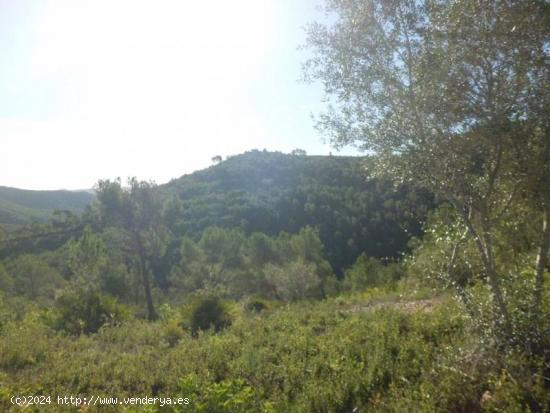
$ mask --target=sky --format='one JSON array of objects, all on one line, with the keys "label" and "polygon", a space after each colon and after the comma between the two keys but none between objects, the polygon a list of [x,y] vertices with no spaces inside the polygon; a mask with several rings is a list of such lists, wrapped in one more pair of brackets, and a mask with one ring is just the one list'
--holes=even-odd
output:
[{"label": "sky", "polygon": [[[311,114],[323,111],[321,85],[299,83],[302,64],[308,52],[297,48],[305,42],[304,24],[324,18],[316,0],[206,0],[202,1],[164,0],[88,0],[0,0],[0,185],[29,189],[89,189],[100,179],[132,176],[161,183],[212,164],[211,157],[235,155],[251,149],[277,150],[287,153],[298,147],[310,154],[338,153],[316,132]],[[354,154],[349,148],[340,154]]]}]

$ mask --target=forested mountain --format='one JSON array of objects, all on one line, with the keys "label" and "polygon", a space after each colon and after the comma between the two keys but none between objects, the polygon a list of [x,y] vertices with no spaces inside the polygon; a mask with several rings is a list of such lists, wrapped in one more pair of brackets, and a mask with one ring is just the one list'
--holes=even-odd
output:
[{"label": "forested mountain", "polygon": [[[233,413],[498,412],[550,412],[550,109],[549,2],[324,0],[324,20],[308,26],[306,42],[311,54],[304,64],[304,80],[322,83],[327,108],[316,117],[316,126],[335,147],[356,146],[370,155],[364,157],[308,156],[299,148],[287,154],[254,150],[224,160],[215,155],[212,166],[161,185],[132,178],[97,181],[94,202],[80,214],[92,195],[0,189],[0,209],[12,222],[23,223],[54,209],[66,210],[47,219],[0,232],[0,411]],[[140,83],[157,87],[157,76]],[[153,132],[149,146],[161,144]]]},{"label": "forested mountain", "polygon": [[[163,185],[151,187],[158,212],[171,235],[166,252],[154,262],[155,279],[165,280],[173,266],[181,259],[180,250],[183,236],[198,242],[207,228],[214,227],[237,230],[248,236],[256,232],[274,238],[282,232],[295,234],[307,226],[316,230],[322,243],[324,257],[330,264],[335,274],[340,275],[363,253],[382,260],[395,259],[405,252],[410,238],[421,234],[421,225],[433,203],[432,197],[424,191],[403,186],[396,189],[390,182],[369,177],[369,166],[373,161],[367,157],[312,156],[254,150],[243,154],[231,157],[208,168],[181,177]],[[23,242],[9,242],[1,255],[49,250],[57,248],[89,224],[100,230],[97,214],[91,212],[75,222],[76,216],[58,217],[41,227],[23,228],[13,237]],[[24,217],[35,216],[45,219],[55,209],[79,212],[95,198],[92,194],[63,191],[29,191],[6,189],[4,197],[5,201],[22,206],[18,213]]]},{"label": "forested mountain", "polygon": [[255,150],[228,159],[207,169],[176,179],[160,187],[167,194],[177,195],[176,201],[169,203],[167,215],[173,231],[179,234],[197,237],[208,227],[240,228],[247,233],[260,232],[272,236],[284,232],[295,233],[305,226],[310,226],[318,229],[325,249],[326,257],[337,273],[354,262],[358,255],[364,252],[379,259],[394,258],[407,249],[407,243],[411,236],[421,234],[421,223],[432,206],[432,198],[424,191],[404,187],[396,188],[389,182],[370,178],[368,170],[372,161],[366,157],[312,156],[286,154]]},{"label": "forested mountain", "polygon": [[94,199],[93,193],[85,191],[75,191],[59,190],[49,191],[27,190],[0,186],[0,225],[19,225],[28,224],[35,221],[45,221],[49,218],[55,210],[64,210],[76,213],[83,212],[86,206],[92,203]]},{"label": "forested mountain", "polygon": [[[157,317],[154,296],[159,294],[174,300],[194,294],[207,292],[234,299],[253,296],[291,301],[302,298],[320,298],[344,288],[351,289],[388,282],[401,277],[396,266],[384,271],[381,267],[384,262],[396,261],[406,251],[411,237],[421,235],[423,222],[434,203],[428,193],[407,186],[396,187],[388,182],[369,176],[372,159],[365,157],[306,156],[301,150],[286,154],[254,150],[160,186],[133,178],[125,185],[119,180],[99,180],[95,188],[96,200],[83,214],[63,213],[54,215],[46,222],[23,226],[2,238],[0,257],[7,269],[0,286],[6,292],[48,302],[55,298],[56,290],[91,289],[108,294],[128,303],[146,303],[147,317],[152,320]],[[52,205],[37,195],[32,206]],[[347,270],[349,276],[341,287],[337,284]],[[58,208],[67,210],[74,204],[61,204]]]}]

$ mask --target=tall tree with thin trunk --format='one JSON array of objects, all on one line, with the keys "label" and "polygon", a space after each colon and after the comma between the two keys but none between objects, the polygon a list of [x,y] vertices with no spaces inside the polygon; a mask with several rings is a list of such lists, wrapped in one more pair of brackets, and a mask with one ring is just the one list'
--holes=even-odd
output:
[{"label": "tall tree with thin trunk", "polygon": [[308,27],[308,44],[314,55],[304,64],[306,80],[323,82],[329,105],[327,111],[319,116],[317,126],[337,147],[353,143],[363,149],[377,153],[379,172],[390,175],[398,182],[412,181],[428,188],[453,205],[460,217],[467,233],[474,241],[495,305],[498,331],[505,340],[513,336],[513,323],[495,256],[495,226],[509,215],[512,204],[528,197],[535,201],[542,217],[539,251],[535,269],[537,281],[533,297],[532,313],[540,314],[543,285],[543,273],[549,246],[548,223],[548,142],[549,96],[550,4],[540,1],[497,1],[325,0],[329,24],[314,23]]},{"label": "tall tree with thin trunk", "polygon": [[152,320],[156,318],[156,313],[152,296],[150,274],[150,262],[152,257],[159,253],[165,244],[167,230],[162,221],[162,205],[153,183],[146,182],[131,178],[126,188],[122,186],[120,180],[111,181],[107,180],[100,180],[96,186],[96,191],[99,204],[100,215],[104,224],[119,227],[125,233],[129,250],[137,259],[137,270],[146,301],[148,318]]}]

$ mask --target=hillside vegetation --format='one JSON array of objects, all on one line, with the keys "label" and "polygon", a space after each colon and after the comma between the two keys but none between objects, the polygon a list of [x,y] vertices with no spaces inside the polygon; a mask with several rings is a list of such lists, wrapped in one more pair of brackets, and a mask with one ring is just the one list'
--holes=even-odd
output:
[{"label": "hillside vegetation", "polygon": [[368,255],[381,259],[394,259],[407,250],[407,243],[410,238],[421,234],[421,223],[433,205],[432,197],[425,191],[404,186],[396,188],[387,180],[369,179],[369,165],[373,164],[370,158],[327,156],[304,156],[262,151],[253,151],[232,157],[217,165],[172,181],[160,187],[169,194],[176,194],[180,201],[174,208],[180,208],[175,213],[170,226],[179,234],[196,237],[208,227],[239,228],[247,233],[260,232],[270,236],[277,235],[282,231],[294,233],[306,226],[317,228],[328,260],[334,269],[340,274],[342,269],[352,264],[358,255],[366,251]]},{"label": "hillside vegetation", "polygon": [[[307,157],[302,149],[288,154],[253,151],[224,160],[216,156],[212,167],[159,186],[149,181],[100,179],[95,186],[96,201],[81,214],[59,213],[48,219],[0,235],[0,411],[93,411],[226,413],[507,412],[550,412],[550,185],[549,6],[548,2],[325,0],[326,21],[307,27],[307,46],[312,50],[304,66],[306,79],[323,83],[328,110],[317,117],[317,128],[337,147],[353,144],[371,155],[364,157]],[[136,404],[136,398],[185,399],[185,404]],[[23,396],[42,396],[46,405],[30,404]],[[57,396],[73,396],[72,402],[57,403]],[[123,397],[134,397],[132,406]]]},{"label": "hillside vegetation", "polygon": [[44,222],[48,220],[54,211],[59,210],[69,211],[73,213],[82,213],[86,207],[93,202],[94,196],[91,192],[58,190],[59,191],[41,191],[27,190],[5,187],[0,187],[0,226],[4,225],[9,226],[28,224],[32,222]]},{"label": "hillside vegetation", "polygon": [[[504,351],[491,335],[492,316],[482,280],[474,282],[479,263],[474,259],[466,266],[466,254],[456,258],[456,276],[463,277],[460,286],[481,312],[474,315],[440,274],[452,251],[438,246],[452,217],[448,204],[435,205],[430,193],[369,176],[373,158],[319,157],[252,151],[161,186],[132,179],[125,186],[119,181],[100,181],[96,187],[97,199],[84,215],[62,214],[45,223],[22,227],[4,239],[0,269],[0,407],[7,411],[19,411],[9,400],[12,396],[22,394],[101,396],[106,399],[138,396],[187,397],[191,405],[166,407],[148,406],[149,411],[241,412],[310,412],[405,411],[413,404],[416,411],[543,411],[549,407],[545,379],[545,356],[538,350],[527,355],[515,344]],[[54,404],[50,411],[77,411],[83,406]],[[121,411],[121,406],[105,405],[90,410]],[[126,406],[124,411],[144,411],[144,406]],[[538,348],[546,348],[546,338],[537,338]],[[523,338],[532,333],[518,329]]]}]

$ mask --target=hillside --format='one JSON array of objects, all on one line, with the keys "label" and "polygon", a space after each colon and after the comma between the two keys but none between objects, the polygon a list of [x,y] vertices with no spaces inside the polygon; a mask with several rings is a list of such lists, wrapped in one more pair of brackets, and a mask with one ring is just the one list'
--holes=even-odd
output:
[{"label": "hillside", "polygon": [[84,191],[71,191],[63,190],[45,191],[25,190],[0,186],[0,225],[21,225],[30,223],[34,221],[46,221],[52,214],[56,210],[65,210],[76,213],[82,212],[94,199],[94,194]]},{"label": "hillside", "polygon": [[432,206],[432,199],[427,193],[404,187],[396,189],[388,182],[368,178],[369,158],[356,157],[320,156],[302,156],[255,150],[232,157],[216,165],[172,181],[160,188],[168,194],[176,194],[182,203],[174,206],[171,227],[182,234],[198,237],[209,225],[230,228],[239,227],[248,233],[259,232],[274,236],[282,231],[295,233],[305,226],[318,228],[327,258],[337,272],[353,263],[359,254],[366,251],[368,255],[379,258],[395,258],[407,249],[407,243],[411,236],[421,234],[421,223]]},{"label": "hillside", "polygon": [[[173,265],[180,261],[181,239],[186,236],[198,242],[207,228],[216,227],[241,230],[246,236],[257,232],[273,238],[284,232],[294,235],[307,226],[317,230],[323,246],[323,255],[337,275],[353,264],[360,254],[384,260],[395,260],[408,250],[408,243],[412,236],[420,236],[427,212],[433,208],[433,198],[425,192],[405,187],[396,188],[388,182],[370,178],[368,172],[371,159],[364,157],[310,156],[253,150],[230,158],[208,168],[183,176],[155,188],[157,207],[174,238],[163,257],[156,261],[153,271],[159,280],[165,279]],[[0,224],[22,224],[37,220],[45,220],[56,209],[78,212],[93,201],[93,196],[85,192],[51,191],[26,191],[6,187],[0,193],[3,215]],[[75,234],[72,230],[56,239],[40,238],[20,245],[10,244],[9,253],[21,253],[56,248]],[[41,232],[50,233],[51,229],[45,229]]]},{"label": "hillside", "polygon": [[[517,333],[507,344],[509,351],[491,341],[494,314],[486,309],[491,300],[476,259],[465,254],[473,250],[473,240],[462,239],[460,244],[440,245],[450,237],[448,204],[434,210],[432,197],[418,189],[394,186],[369,176],[370,158],[304,156],[252,151],[160,186],[144,181],[101,181],[96,189],[97,206],[79,217],[67,216],[38,225],[21,227],[0,253],[0,411],[22,411],[13,402],[21,394],[69,395],[109,395],[88,411],[120,411],[121,403],[137,394],[186,398],[190,406],[169,408],[177,412],[329,412],[412,411],[425,412],[548,411],[546,362],[548,306],[547,277],[539,335],[522,308],[521,294],[510,304]],[[512,259],[515,266],[535,255],[517,242],[516,254],[498,255],[501,265]],[[526,271],[506,284],[506,294],[518,292],[530,274]],[[447,268],[451,280],[473,280],[457,284],[465,302],[441,272]],[[81,411],[81,403],[51,406],[58,411]],[[411,235],[420,234],[422,225],[427,229],[423,238],[410,243]],[[165,406],[148,406],[147,411],[165,412]],[[414,245],[404,260],[401,254]],[[506,232],[497,240],[506,242]]]},{"label": "hillside", "polygon": [[[314,1],[220,2],[214,7],[198,2],[132,3],[132,8],[89,1],[85,7],[67,7],[59,2],[11,2],[0,14],[0,48],[9,64],[0,74],[0,133],[4,155],[0,177],[32,175],[33,188],[64,188],[94,177],[92,194],[63,191],[27,191],[0,187],[0,413],[550,413],[550,1],[318,0]],[[287,153],[253,150],[233,156],[242,148],[289,147],[297,148]],[[310,156],[323,148],[357,156]],[[191,166],[208,154],[202,170]]]}]

